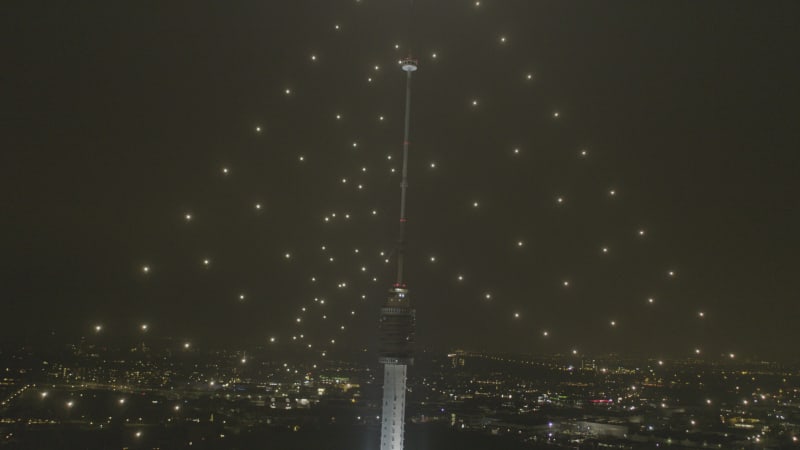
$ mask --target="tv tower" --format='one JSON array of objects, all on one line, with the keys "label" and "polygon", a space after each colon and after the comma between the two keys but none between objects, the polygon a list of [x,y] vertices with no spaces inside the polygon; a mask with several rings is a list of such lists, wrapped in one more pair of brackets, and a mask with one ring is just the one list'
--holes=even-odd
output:
[{"label": "tv tower", "polygon": [[381,309],[380,322],[380,335],[379,362],[384,365],[384,378],[381,423],[381,441],[380,450],[402,450],[404,435],[406,382],[407,366],[413,364],[413,343],[415,319],[415,311],[410,305],[407,286],[404,280],[404,267],[405,235],[407,219],[406,210],[410,109],[412,73],[418,69],[417,60],[408,58],[401,61],[401,69],[406,72],[406,96],[400,209],[400,221],[399,238],[397,246],[397,277],[389,292],[389,297]]}]

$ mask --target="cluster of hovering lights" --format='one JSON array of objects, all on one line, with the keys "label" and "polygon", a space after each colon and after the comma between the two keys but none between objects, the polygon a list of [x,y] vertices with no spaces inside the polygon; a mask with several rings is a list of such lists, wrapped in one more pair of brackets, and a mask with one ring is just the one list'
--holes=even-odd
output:
[{"label": "cluster of hovering lights", "polygon": [[[331,317],[337,323],[329,333],[335,331],[341,333],[352,328],[349,324],[339,323],[341,319],[353,320],[357,312],[348,305],[327,306],[323,296],[335,296],[334,291],[350,291],[354,297],[363,300],[354,307],[364,307],[367,294],[361,292],[376,292],[374,286],[386,277],[385,267],[393,261],[394,253],[374,249],[374,242],[365,239],[361,253],[357,248],[351,253],[340,248],[333,249],[321,243],[318,254],[304,250],[303,243],[291,242],[286,245],[294,251],[285,251],[280,255],[287,264],[286,271],[308,271],[304,275],[318,297],[309,296],[298,305],[298,314],[286,319],[293,326],[267,333],[265,340],[271,344],[292,345],[296,342],[308,351],[324,356],[337,339],[319,336],[319,320],[326,321]],[[375,165],[365,152],[376,150],[369,140],[355,134],[337,141],[331,137],[337,148],[352,151],[350,160],[356,162],[349,170],[337,173],[334,168],[329,180],[331,185],[324,189],[335,195],[370,192],[379,184],[376,180],[391,177],[396,180],[398,164],[390,153],[386,155],[383,167]],[[468,298],[498,308],[508,308],[504,316],[536,326],[546,325],[549,329],[540,332],[542,337],[549,337],[552,324],[540,323],[547,320],[529,313],[524,315],[518,310],[520,304],[510,305],[511,299],[505,299],[501,289],[497,289],[498,297],[494,297],[488,284],[484,284],[479,273],[448,271],[448,261],[457,261],[443,252],[432,253],[430,249],[419,249],[418,254],[427,255],[429,269],[437,272],[430,277],[443,277],[442,284],[458,284],[463,289],[476,289]],[[362,203],[355,205],[348,211],[338,207],[315,212],[316,225],[331,230],[350,224],[363,224],[367,219],[379,216],[379,209]],[[473,210],[472,218],[481,216],[503,204],[503,199],[496,200],[482,193],[471,199],[461,199],[458,207]],[[380,62],[370,61],[352,69],[354,78],[367,81],[370,85],[382,83],[387,70]],[[326,53],[326,42],[317,42],[312,53],[305,53],[305,69],[293,66],[293,70],[317,70],[329,61],[336,59],[337,55]],[[293,104],[314,87],[291,80],[284,80],[285,84],[271,87],[272,92],[282,92],[286,104]],[[337,123],[337,128],[345,129],[358,115],[339,105],[324,105],[325,121]],[[457,106],[465,111],[474,111],[470,118],[483,114],[484,98],[487,105],[494,106],[490,94],[481,90],[481,99],[464,92]],[[567,190],[553,191],[546,193],[551,207],[563,212],[574,208],[579,199],[577,194]],[[538,247],[536,237],[521,233],[516,237],[507,238],[504,245],[516,249],[522,258]],[[527,143],[519,142],[517,146],[502,147],[498,154],[514,160],[510,164],[522,162],[537,150]],[[621,257],[624,247],[616,242],[596,242],[590,251],[609,256],[598,260],[598,264]],[[535,89],[539,82],[539,71],[532,71],[528,70],[509,74],[509,83],[516,83],[526,89]],[[572,159],[581,161],[574,164],[589,164],[603,154],[590,149],[576,146],[568,151]],[[459,169],[446,161],[435,161],[422,154],[414,155],[426,162],[428,169],[447,169],[427,171],[434,177],[441,172]],[[552,285],[559,287],[566,293],[576,283],[572,293],[581,287],[580,273],[569,273],[570,279],[560,278],[551,281]],[[262,198],[250,192],[241,192],[242,197],[250,197],[246,202],[263,217],[273,213],[273,203],[266,209],[261,201],[253,203],[252,198]],[[394,115],[382,107],[368,112],[373,128],[377,123],[398,122],[388,119]],[[620,188],[605,186],[596,197],[612,198],[615,203],[624,203],[628,195],[620,195]],[[196,216],[190,211],[176,211],[192,227],[206,220],[207,212],[198,210],[201,214]],[[296,161],[308,163],[295,166],[301,171],[313,165],[319,156],[308,151],[303,154],[295,154]],[[496,47],[504,47],[503,53],[513,48],[516,41],[507,34],[499,33],[494,36]],[[550,109],[544,119],[562,126],[569,123],[569,115],[565,116],[557,109]],[[632,228],[626,231],[629,240],[649,240],[653,238],[646,228]],[[386,53],[383,62],[389,63],[397,60],[397,50],[401,50],[401,44],[391,41],[385,45]],[[350,284],[343,281],[332,283],[320,275],[328,271],[321,266],[336,267],[343,279],[351,280]],[[233,165],[220,165],[214,169],[230,180],[235,180],[239,173]],[[253,126],[250,121],[249,132],[265,137],[272,133],[272,127]],[[222,263],[210,256],[201,259],[203,268],[213,271]],[[599,318],[599,323],[624,333],[626,326],[620,326],[618,321]],[[424,53],[430,61],[440,58],[442,54],[449,55],[446,49],[438,48]],[[148,277],[156,274],[152,267],[159,267],[159,261],[153,261],[155,266],[145,264],[140,266],[141,275]],[[653,297],[645,297],[645,304],[655,308],[668,302],[667,296],[659,295],[659,306]],[[661,272],[669,280],[677,278],[676,270],[662,267]],[[330,24],[335,32],[347,33],[339,23]],[[631,300],[631,308],[642,307],[641,298]],[[247,299],[243,292],[234,296],[241,303]],[[381,217],[385,208],[394,208],[394,204],[381,205]],[[577,350],[568,347],[562,351],[577,354]],[[694,312],[701,319],[706,317],[706,312]],[[95,332],[100,333],[103,327],[96,325]],[[147,324],[142,324],[140,329],[147,332]],[[445,66],[444,61],[440,61],[435,67]],[[697,347],[693,353],[698,356],[701,350]],[[477,0],[474,5],[477,9],[482,4]],[[618,317],[620,311],[608,311]],[[569,201],[563,192],[570,192]],[[191,348],[187,341],[185,349]],[[470,282],[465,282],[468,273]],[[379,226],[387,226],[382,221]]]}]

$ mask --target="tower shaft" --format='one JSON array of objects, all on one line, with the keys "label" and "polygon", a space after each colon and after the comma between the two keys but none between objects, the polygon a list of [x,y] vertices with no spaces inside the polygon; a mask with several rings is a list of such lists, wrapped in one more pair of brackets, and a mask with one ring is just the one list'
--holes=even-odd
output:
[{"label": "tower shaft", "polygon": [[381,433],[381,450],[402,450],[404,434],[405,404],[406,382],[407,366],[403,364],[386,364],[384,367],[384,376]]},{"label": "tower shaft", "polygon": [[389,297],[381,309],[379,362],[384,364],[384,378],[381,426],[381,450],[403,450],[403,445],[405,418],[405,402],[407,366],[413,364],[413,342],[415,319],[415,312],[409,303],[408,292],[404,279],[404,263],[407,219],[406,210],[410,119],[411,83],[412,72],[417,71],[417,62],[411,59],[407,59],[402,62],[402,68],[407,74],[406,81],[405,122],[404,131],[400,210],[400,226],[397,247],[397,278],[389,292]]}]

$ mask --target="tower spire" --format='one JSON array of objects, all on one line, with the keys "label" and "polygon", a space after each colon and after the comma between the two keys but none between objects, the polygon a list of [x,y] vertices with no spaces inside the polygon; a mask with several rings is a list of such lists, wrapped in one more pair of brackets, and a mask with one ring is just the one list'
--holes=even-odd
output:
[{"label": "tower spire", "polygon": [[411,90],[411,85],[412,73],[417,70],[417,61],[409,57],[401,62],[401,67],[406,73],[406,88],[405,111],[402,168],[401,192],[400,207],[400,225],[397,252],[397,272],[396,283],[400,285],[404,284],[404,263],[406,236],[406,225],[407,221],[406,208],[406,203],[408,183],[408,159],[410,124]]}]

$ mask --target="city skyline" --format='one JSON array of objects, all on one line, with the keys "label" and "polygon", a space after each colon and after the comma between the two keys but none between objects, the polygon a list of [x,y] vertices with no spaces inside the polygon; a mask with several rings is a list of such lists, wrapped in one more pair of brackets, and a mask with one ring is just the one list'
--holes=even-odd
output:
[{"label": "city skyline", "polygon": [[43,13],[36,5],[15,5],[3,24],[11,65],[1,119],[5,194],[2,338],[60,335],[169,335],[192,342],[275,345],[322,356],[326,351],[357,352],[377,337],[377,315],[393,275],[402,114],[402,72],[396,64],[412,50],[426,71],[415,83],[408,273],[419,315],[417,340],[424,348],[456,348],[548,354],[609,353],[717,358],[731,353],[791,359],[798,338],[794,280],[798,211],[795,202],[800,91],[794,85],[800,66],[787,43],[797,39],[797,4],[779,1],[761,9],[744,3],[586,5],[519,2],[414,2],[415,42],[407,42],[406,2],[345,1],[330,3],[197,5],[189,11],[174,5],[61,6]]}]

